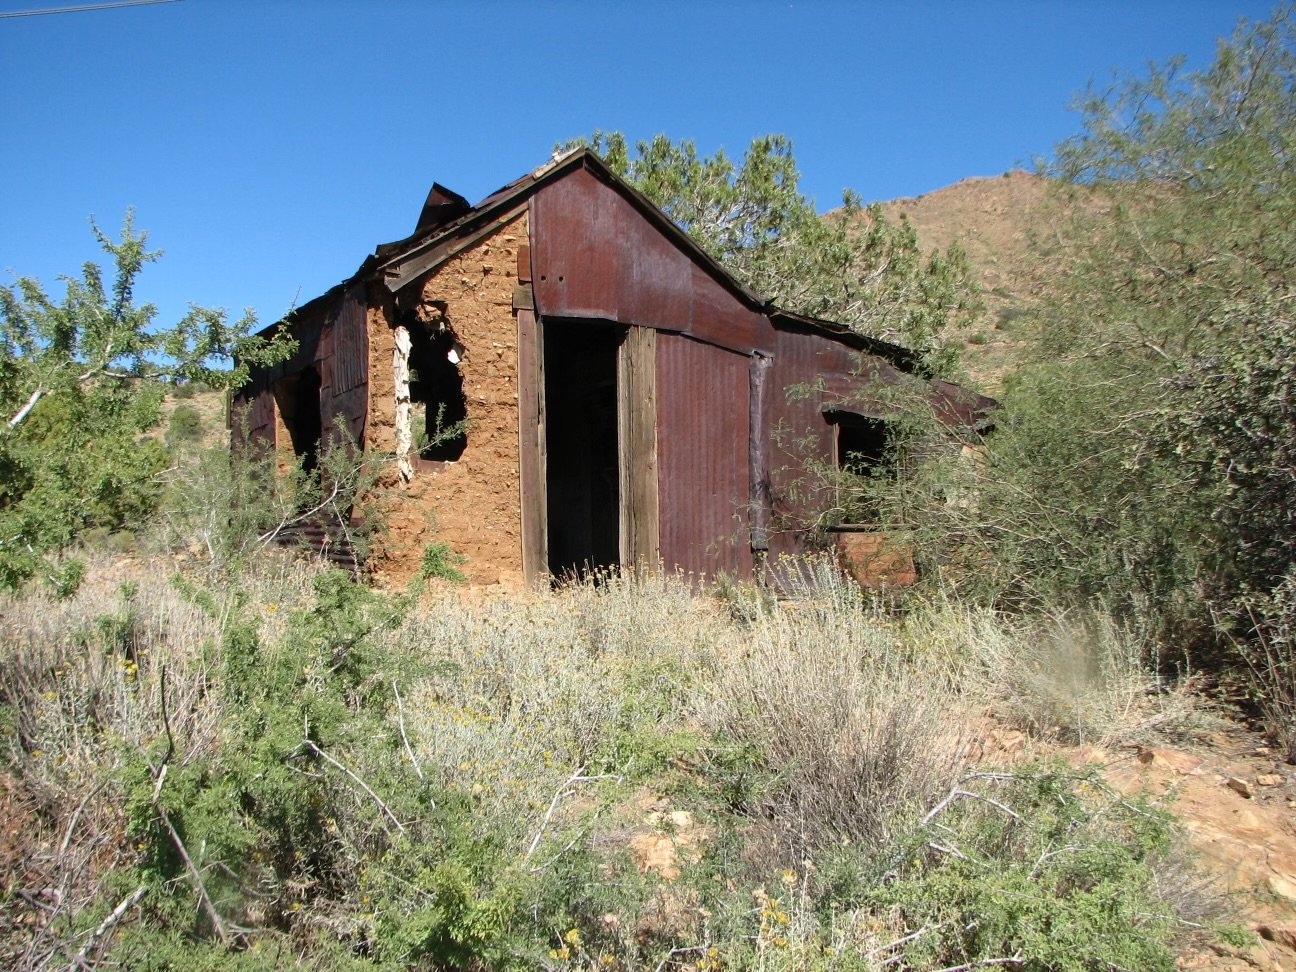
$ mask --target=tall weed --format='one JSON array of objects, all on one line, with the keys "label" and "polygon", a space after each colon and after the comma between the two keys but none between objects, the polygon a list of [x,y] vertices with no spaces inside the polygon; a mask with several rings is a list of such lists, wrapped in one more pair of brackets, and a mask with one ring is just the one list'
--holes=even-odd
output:
[{"label": "tall weed", "polygon": [[761,798],[784,829],[788,859],[797,861],[806,850],[845,840],[876,848],[885,845],[913,812],[944,790],[963,768],[967,726],[951,675],[944,667],[911,657],[895,633],[856,610],[844,609],[830,605],[768,615],[753,624],[747,641],[703,692],[699,708],[700,718],[716,736],[753,750],[778,782]]},{"label": "tall weed", "polygon": [[1191,679],[1174,684],[1158,676],[1155,669],[1155,653],[1146,638],[1097,607],[1082,611],[1059,610],[1020,617],[944,599],[912,614],[906,623],[906,638],[957,668],[966,694],[987,699],[1002,720],[1033,735],[1071,743],[1108,745],[1145,738],[1153,732],[1171,733],[1189,731],[1197,717]]},{"label": "tall weed", "polygon": [[[771,605],[738,618],[673,577],[600,577],[537,596],[451,590],[415,598],[366,590],[345,574],[260,558],[237,587],[167,576],[171,562],[111,563],[93,557],[82,588],[61,602],[35,591],[1,606],[3,716],[16,727],[0,771],[0,800],[23,820],[31,842],[0,851],[23,891],[0,902],[0,953],[10,967],[32,970],[111,962],[135,968],[275,968],[292,955],[323,970],[412,968],[668,970],[859,968],[923,967],[924,951],[895,948],[941,900],[950,878],[924,850],[931,812],[967,778],[963,746],[984,696],[968,692],[967,666],[863,608],[848,580],[822,577],[794,607]],[[979,855],[996,846],[1015,890],[1047,899],[1060,886],[1022,864],[1022,842],[979,843],[979,822],[959,846]],[[1052,802],[987,793],[1013,807],[1030,832],[1052,826]],[[996,957],[989,948],[1022,932],[1010,921],[978,952],[946,927],[939,954]],[[1095,854],[1131,854],[1132,831],[1094,832]],[[1108,875],[1114,893],[1142,894],[1142,863]],[[1154,944],[1169,935],[1165,909],[1130,933]],[[869,895],[903,878],[905,902]],[[979,907],[971,878],[959,886],[969,907]],[[959,833],[962,808],[939,819]],[[59,889],[58,905],[39,898],[39,888]]]}]

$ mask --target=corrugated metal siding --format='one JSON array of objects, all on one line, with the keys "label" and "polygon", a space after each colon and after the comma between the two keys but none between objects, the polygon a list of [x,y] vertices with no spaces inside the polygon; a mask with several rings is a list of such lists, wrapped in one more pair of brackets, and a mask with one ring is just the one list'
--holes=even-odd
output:
[{"label": "corrugated metal siding", "polygon": [[276,382],[314,367],[319,372],[321,425],[326,438],[334,428],[335,416],[344,416],[353,439],[362,446],[368,402],[367,389],[368,347],[366,299],[364,285],[356,285],[334,298],[311,306],[307,314],[294,319],[292,327],[299,347],[288,361],[272,368],[254,370],[252,380],[234,395],[235,409],[251,404],[250,429],[252,436],[268,443],[275,442],[274,389]]},{"label": "corrugated metal siding", "polygon": [[755,349],[772,350],[772,331],[765,316],[753,310],[679,248],[622,195],[587,171],[581,170],[542,188],[532,201],[534,286],[538,313],[551,317],[593,318],[686,333],[702,341],[745,352]]},{"label": "corrugated metal siding", "polygon": [[352,440],[363,447],[364,424],[367,410],[367,378],[368,356],[367,311],[364,286],[352,285],[329,312],[321,338],[317,364],[320,369],[322,425],[325,437],[335,434],[335,422],[338,415],[344,418]]},{"label": "corrugated metal siding", "polygon": [[[250,395],[242,391],[235,399],[235,408],[246,408],[250,403],[248,437],[250,442],[257,442],[273,445],[275,438],[274,413],[274,403],[272,391],[267,384],[262,383],[262,387],[248,389]],[[236,413],[235,421],[241,420]]]},{"label": "corrugated metal siding", "polygon": [[340,395],[367,383],[368,346],[367,323],[367,309],[363,285],[355,285],[347,291],[338,309],[333,327],[334,335],[333,348],[336,362],[334,372],[334,395]]},{"label": "corrugated metal siding", "polygon": [[657,405],[661,557],[665,565],[712,576],[720,570],[747,578],[752,570],[748,518],[749,358],[678,335],[659,333],[657,343]]},{"label": "corrugated metal siding", "polygon": [[832,430],[822,411],[825,403],[843,399],[860,399],[871,381],[895,382],[901,375],[887,360],[855,351],[824,335],[778,328],[767,416],[773,438],[769,462],[775,530],[770,539],[770,555],[802,553],[802,540],[791,527],[805,520],[809,510],[788,496],[808,455],[826,461],[835,460]]}]

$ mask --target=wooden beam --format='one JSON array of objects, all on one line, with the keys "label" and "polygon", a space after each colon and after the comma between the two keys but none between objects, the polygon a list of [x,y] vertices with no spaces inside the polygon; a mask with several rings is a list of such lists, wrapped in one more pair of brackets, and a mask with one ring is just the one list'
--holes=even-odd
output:
[{"label": "wooden beam", "polygon": [[658,568],[660,561],[657,434],[656,330],[648,327],[631,327],[618,352],[618,383],[617,387],[618,439],[620,466],[620,550],[622,565],[638,570]]},{"label": "wooden beam", "polygon": [[524,578],[528,586],[540,586],[548,576],[547,525],[547,488],[542,325],[532,310],[521,309],[516,312],[518,331],[518,380],[520,491],[522,524],[522,554]]},{"label": "wooden beam", "polygon": [[523,204],[485,223],[464,236],[453,238],[426,250],[419,250],[400,256],[383,268],[384,283],[389,291],[394,293],[408,285],[455,255],[502,228],[527,210],[527,203]]}]

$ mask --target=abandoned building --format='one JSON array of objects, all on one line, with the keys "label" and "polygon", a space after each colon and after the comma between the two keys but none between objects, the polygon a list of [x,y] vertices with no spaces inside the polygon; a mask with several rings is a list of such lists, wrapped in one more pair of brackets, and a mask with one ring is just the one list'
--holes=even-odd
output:
[{"label": "abandoned building", "polygon": [[[829,462],[877,455],[884,428],[856,393],[870,382],[889,382],[918,368],[911,352],[831,324],[781,310],[742,286],[652,204],[587,150],[576,150],[507,185],[476,205],[434,185],[411,237],[378,247],[355,274],[273,326],[291,328],[300,346],[290,361],[256,372],[239,394],[254,438],[297,455],[309,468],[341,415],[357,444],[394,457],[384,472],[387,527],[374,554],[378,571],[398,580],[414,572],[428,543],[442,542],[468,559],[463,569],[472,582],[521,586],[593,567],[654,565],[706,575],[752,576],[762,562],[805,549],[786,481],[799,459],[787,440]],[[974,424],[990,401],[946,382],[930,380],[930,400],[954,423]]]}]

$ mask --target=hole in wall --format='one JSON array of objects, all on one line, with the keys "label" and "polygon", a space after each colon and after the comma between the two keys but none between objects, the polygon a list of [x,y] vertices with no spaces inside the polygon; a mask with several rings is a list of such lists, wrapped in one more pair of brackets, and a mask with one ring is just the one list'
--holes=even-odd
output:
[{"label": "hole in wall", "polygon": [[288,432],[292,448],[304,472],[312,472],[317,468],[322,428],[321,404],[320,399],[321,379],[318,371],[313,365],[274,383],[273,392],[281,419]]},{"label": "hole in wall", "polygon": [[427,319],[412,314],[405,322],[412,342],[409,358],[410,378],[411,426],[418,458],[431,461],[455,461],[461,457],[467,445],[467,405],[460,366],[467,352],[444,317],[439,315]]}]

